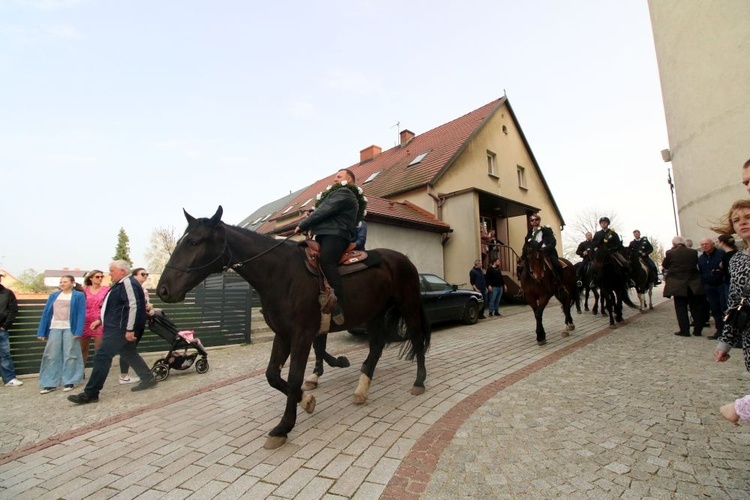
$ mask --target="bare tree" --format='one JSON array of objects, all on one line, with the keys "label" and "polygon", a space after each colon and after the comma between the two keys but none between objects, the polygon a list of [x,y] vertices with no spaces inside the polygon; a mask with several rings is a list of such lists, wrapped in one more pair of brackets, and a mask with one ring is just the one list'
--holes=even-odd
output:
[{"label": "bare tree", "polygon": [[175,247],[177,239],[174,227],[168,227],[158,227],[152,231],[150,248],[145,253],[150,272],[156,274],[161,274]]},{"label": "bare tree", "polygon": [[585,207],[575,214],[571,220],[567,224],[563,233],[563,250],[562,255],[569,260],[576,261],[581,259],[575,253],[579,243],[583,241],[587,232],[594,234],[601,229],[599,223],[599,219],[604,216],[610,218],[610,227],[616,232],[620,234],[617,228],[619,224],[618,216],[616,212],[602,209],[598,207]]},{"label": "bare tree", "polygon": [[654,237],[649,237],[649,241],[650,241],[654,249],[651,255],[652,260],[656,263],[658,269],[661,267],[661,264],[664,259],[666,250],[662,242],[658,238]]}]

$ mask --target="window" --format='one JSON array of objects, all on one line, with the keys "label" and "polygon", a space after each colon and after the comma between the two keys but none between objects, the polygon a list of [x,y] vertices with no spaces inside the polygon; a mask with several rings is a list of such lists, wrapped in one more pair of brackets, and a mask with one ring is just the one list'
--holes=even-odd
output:
[{"label": "window", "polygon": [[310,198],[299,206],[301,208],[307,206],[313,199],[314,198]]},{"label": "window", "polygon": [[377,171],[372,174],[365,180],[363,184],[366,184],[373,181],[378,175],[381,171]]},{"label": "window", "polygon": [[419,163],[428,155],[429,151],[420,154],[411,161],[408,166],[411,166]]},{"label": "window", "polygon": [[487,171],[488,175],[497,177],[498,175],[496,167],[496,154],[488,150],[486,153],[487,161]]},{"label": "window", "polygon": [[285,209],[282,213],[281,215],[283,215],[290,211],[293,207],[293,205],[291,205]]},{"label": "window", "polygon": [[520,188],[524,189],[528,189],[527,187],[525,171],[524,167],[518,166],[517,165],[518,184]]}]

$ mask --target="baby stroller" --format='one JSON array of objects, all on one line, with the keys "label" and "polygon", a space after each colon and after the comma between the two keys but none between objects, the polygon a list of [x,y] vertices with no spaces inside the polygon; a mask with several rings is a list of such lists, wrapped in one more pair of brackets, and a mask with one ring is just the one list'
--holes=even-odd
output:
[{"label": "baby stroller", "polygon": [[[169,375],[170,369],[185,370],[195,364],[196,371],[200,374],[206,373],[209,369],[206,350],[197,338],[193,338],[193,331],[178,331],[173,322],[161,311],[155,311],[153,315],[149,317],[149,330],[168,342],[171,347],[169,352],[162,358],[156,361],[151,370],[158,381],[164,381]],[[196,352],[189,353],[192,349]]]}]

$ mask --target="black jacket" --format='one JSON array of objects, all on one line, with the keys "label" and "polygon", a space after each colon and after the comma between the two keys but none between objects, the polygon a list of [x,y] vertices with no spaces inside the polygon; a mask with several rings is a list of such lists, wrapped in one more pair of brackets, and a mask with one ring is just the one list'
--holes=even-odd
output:
[{"label": "black jacket", "polygon": [[9,330],[12,326],[18,312],[18,306],[16,297],[14,292],[1,285],[0,286],[0,329]]},{"label": "black jacket", "polygon": [[310,215],[299,223],[299,228],[303,231],[311,230],[316,235],[332,235],[340,237],[350,242],[356,239],[356,222],[359,206],[357,198],[350,189],[343,187],[332,191]]},{"label": "black jacket", "polygon": [[544,226],[539,228],[542,234],[541,243],[534,241],[534,233],[533,229],[530,229],[525,239],[525,245],[528,246],[534,247],[538,245],[547,252],[554,252],[556,255],[556,240],[554,233],[550,227]]},{"label": "black jacket", "polygon": [[[591,258],[590,251],[592,247],[593,240],[589,241],[590,240],[585,240],[579,244],[576,251],[576,255],[580,256],[582,259],[586,259],[590,260]],[[584,255],[585,251],[589,251],[589,254]]]},{"label": "black jacket", "polygon": [[630,253],[637,252],[641,256],[646,257],[650,255],[653,251],[653,246],[646,237],[642,237],[638,240],[632,240],[629,245],[629,249]]},{"label": "black jacket", "polygon": [[599,247],[603,245],[611,252],[621,251],[622,247],[622,242],[618,234],[609,228],[606,230],[600,230],[596,232],[592,240],[592,247]]},{"label": "black jacket", "polygon": [[490,266],[487,270],[485,275],[486,285],[492,287],[504,287],[504,282],[502,273],[500,269]]},{"label": "black jacket", "polygon": [[105,334],[112,330],[123,333],[129,331],[140,332],[144,331],[147,317],[144,292],[139,282],[131,275],[112,285],[105,300],[106,306],[103,313],[103,325]]}]

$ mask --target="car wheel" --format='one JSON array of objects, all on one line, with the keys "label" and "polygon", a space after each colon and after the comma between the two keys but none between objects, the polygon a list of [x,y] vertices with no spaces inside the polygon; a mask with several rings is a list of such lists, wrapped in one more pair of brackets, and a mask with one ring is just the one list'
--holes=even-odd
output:
[{"label": "car wheel", "polygon": [[479,307],[477,301],[472,300],[467,303],[462,320],[464,323],[469,325],[477,323],[479,315]]}]

